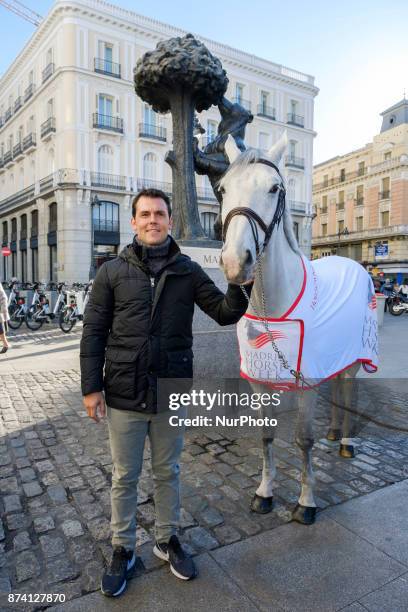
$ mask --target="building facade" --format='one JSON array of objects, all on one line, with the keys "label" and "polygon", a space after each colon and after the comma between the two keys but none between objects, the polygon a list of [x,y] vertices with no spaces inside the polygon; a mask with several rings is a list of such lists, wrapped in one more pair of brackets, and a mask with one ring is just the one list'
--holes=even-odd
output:
[{"label": "building facade", "polygon": [[[0,81],[0,221],[2,245],[10,248],[11,256],[2,258],[0,280],[14,276],[23,281],[43,280],[86,281],[103,261],[115,256],[132,237],[129,223],[133,196],[144,186],[154,186],[171,194],[171,171],[164,158],[172,143],[171,115],[158,115],[134,93],[133,69],[138,59],[161,40],[186,34],[182,30],[97,0],[58,0]],[[230,81],[226,96],[251,109],[255,120],[247,128],[247,144],[267,150],[287,130],[290,143],[285,162],[288,184],[288,197],[301,247],[307,254],[310,249],[311,227],[313,123],[314,98],[318,92],[312,77],[209,40],[201,38],[210,50],[221,59]],[[218,206],[207,178],[196,176],[200,216],[204,230],[210,237]],[[203,140],[214,138],[220,120],[218,109],[213,108],[198,117],[206,131]]]},{"label": "building facade", "polygon": [[382,113],[381,131],[364,147],[315,166],[313,174],[313,199],[316,216],[313,222],[312,243],[312,257],[319,257],[334,254],[350,257],[361,263],[375,274],[382,273],[398,278],[399,282],[408,275],[408,102],[405,98]]}]

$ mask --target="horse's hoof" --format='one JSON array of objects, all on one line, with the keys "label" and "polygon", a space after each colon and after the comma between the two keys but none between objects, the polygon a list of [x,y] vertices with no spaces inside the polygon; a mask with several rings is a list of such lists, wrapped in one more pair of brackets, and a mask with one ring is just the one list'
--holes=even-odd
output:
[{"label": "horse's hoof", "polygon": [[326,439],[330,441],[337,441],[341,439],[342,435],[341,436],[341,431],[340,429],[336,429],[330,428],[326,436]]},{"label": "horse's hoof", "polygon": [[351,445],[340,444],[339,455],[344,458],[354,458],[354,447]]},{"label": "horse's hoof", "polygon": [[264,498],[255,494],[252,500],[250,507],[251,511],[261,514],[269,513],[272,509],[273,503],[273,497]]},{"label": "horse's hoof", "polygon": [[312,525],[315,521],[316,511],[316,507],[307,507],[297,504],[292,513],[292,520],[293,520],[305,525]]}]

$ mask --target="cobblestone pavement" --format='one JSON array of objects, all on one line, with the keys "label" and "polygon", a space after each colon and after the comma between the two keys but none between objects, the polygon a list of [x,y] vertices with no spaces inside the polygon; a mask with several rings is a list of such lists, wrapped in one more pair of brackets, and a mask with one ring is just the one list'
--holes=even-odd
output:
[{"label": "cobblestone pavement", "polygon": [[[0,591],[19,593],[64,593],[68,599],[99,589],[100,575],[110,554],[109,536],[111,461],[105,424],[96,424],[87,417],[82,407],[78,370],[56,371],[4,374],[0,381]],[[292,444],[283,438],[275,440],[278,472],[274,511],[267,515],[251,515],[249,504],[260,478],[262,455],[257,435],[239,435],[235,430],[222,431],[188,431],[182,458],[182,514],[183,540],[192,553],[213,549],[281,525],[291,519],[290,510],[296,502],[299,492],[300,458]],[[317,483],[317,502],[320,510],[408,477],[408,437],[395,431],[370,428],[359,440],[358,454],[351,461],[338,457],[338,445],[321,438],[314,446],[314,464]],[[152,555],[154,510],[148,447],[142,475],[139,485],[138,516],[138,535],[139,571],[151,571],[163,563]],[[400,413],[405,405],[396,390],[392,400]]]}]

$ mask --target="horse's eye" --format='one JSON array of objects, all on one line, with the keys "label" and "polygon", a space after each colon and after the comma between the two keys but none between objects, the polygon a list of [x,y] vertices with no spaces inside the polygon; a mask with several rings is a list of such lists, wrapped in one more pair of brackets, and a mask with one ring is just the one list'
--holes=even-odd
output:
[{"label": "horse's eye", "polygon": [[225,194],[225,189],[222,185],[222,187],[220,187],[219,191],[221,194]]},{"label": "horse's eye", "polygon": [[279,186],[275,184],[270,190],[269,193],[275,193],[279,190]]}]

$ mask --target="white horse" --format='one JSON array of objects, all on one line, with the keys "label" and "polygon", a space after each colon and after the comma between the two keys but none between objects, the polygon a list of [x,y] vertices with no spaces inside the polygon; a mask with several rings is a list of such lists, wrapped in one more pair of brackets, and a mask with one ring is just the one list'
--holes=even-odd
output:
[{"label": "white horse", "polygon": [[[335,264],[334,281],[326,272],[329,262],[319,266],[323,276],[316,279],[315,268],[301,253],[293,229],[291,214],[284,200],[284,180],[278,168],[287,144],[286,133],[266,154],[256,149],[249,149],[242,154],[230,136],[224,146],[231,165],[219,184],[223,196],[222,219],[224,226],[224,242],[221,258],[221,266],[228,282],[240,285],[256,276],[244,325],[238,324],[238,335],[248,333],[248,320],[258,328],[257,342],[249,339],[248,354],[262,346],[263,354],[273,358],[273,372],[283,366],[269,342],[272,333],[266,329],[264,317],[275,320],[272,338],[281,338],[277,343],[287,361],[295,359],[298,328],[302,325],[287,317],[305,290],[306,268],[315,275],[315,289],[308,285],[308,312],[313,313],[313,324],[324,337],[333,324],[323,305],[318,317],[313,311],[318,300],[313,293],[329,283],[330,292],[336,293],[336,284],[341,286],[341,277],[348,274],[350,283],[356,287],[343,301],[337,293],[336,314],[341,332],[352,346],[351,337],[361,334],[362,344],[376,352],[376,322],[365,311],[371,296],[370,279],[365,270],[355,262],[341,257],[325,258]],[[314,410],[318,394],[314,390],[299,391],[299,378],[287,371],[286,376],[295,388],[290,394],[298,406],[295,440],[302,453],[301,493],[292,517],[300,523],[309,524],[315,521],[316,505],[313,493],[314,482],[312,459]],[[331,355],[324,345],[325,338],[309,341],[306,334],[302,337],[303,357],[300,363],[300,372],[306,366],[305,378],[323,380],[330,377],[323,372],[342,371],[339,377],[353,380],[363,362],[376,366],[367,355],[345,356]],[[252,510],[262,513],[272,510],[275,469],[273,450],[273,433],[263,438],[263,464],[262,479],[251,505]],[[353,456],[353,441],[350,435],[350,424],[347,415],[341,425],[337,413],[333,415],[328,437],[337,440],[339,429],[343,425],[340,454],[346,457]],[[243,375],[243,348],[240,340],[241,362],[241,374],[250,380],[254,391],[265,392],[265,376],[256,376],[251,370],[251,363]],[[358,298],[356,321],[349,323],[346,303],[354,297]],[[337,368],[337,358],[346,359],[347,368]],[[343,401],[347,406],[352,402],[350,394],[347,389]],[[272,220],[281,214],[281,221],[273,226]],[[288,363],[297,372],[299,363]],[[348,345],[344,345],[343,352],[348,352]],[[261,270],[256,256],[259,252]]]}]

